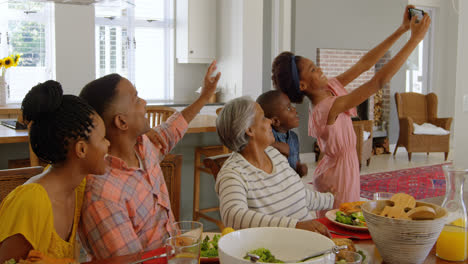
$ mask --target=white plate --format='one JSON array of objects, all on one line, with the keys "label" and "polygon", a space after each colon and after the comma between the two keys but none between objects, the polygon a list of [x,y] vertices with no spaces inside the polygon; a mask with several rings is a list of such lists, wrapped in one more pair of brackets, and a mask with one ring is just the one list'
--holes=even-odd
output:
[{"label": "white plate", "polygon": [[336,212],[340,210],[338,209],[334,209],[327,212],[326,212],[325,216],[331,221],[335,224],[343,227],[349,229],[363,231],[365,231],[369,229],[365,226],[358,226],[350,225],[342,223],[336,221]]}]

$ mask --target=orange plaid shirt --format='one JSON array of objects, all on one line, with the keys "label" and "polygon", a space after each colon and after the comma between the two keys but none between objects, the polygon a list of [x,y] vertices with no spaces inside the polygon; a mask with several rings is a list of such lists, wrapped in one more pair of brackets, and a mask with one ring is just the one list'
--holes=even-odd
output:
[{"label": "orange plaid shirt", "polygon": [[114,156],[107,156],[108,168],[105,175],[88,175],[82,210],[82,215],[80,225],[80,234],[82,242],[89,253],[98,259],[107,258],[155,249],[162,246],[171,230],[171,223],[175,222],[171,209],[168,191],[159,163],[163,160],[165,154],[169,152],[183,136],[187,129],[188,125],[182,114],[176,111],[167,121],[154,129],[167,143],[167,149],[156,148],[147,135],[143,135],[138,138],[135,150],[140,157],[144,169],[133,167],[129,168],[123,160]]}]

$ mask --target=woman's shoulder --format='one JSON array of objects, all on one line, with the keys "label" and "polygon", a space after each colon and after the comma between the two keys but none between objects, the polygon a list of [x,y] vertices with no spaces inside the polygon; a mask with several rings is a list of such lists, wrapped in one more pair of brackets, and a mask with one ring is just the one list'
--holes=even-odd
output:
[{"label": "woman's shoulder", "polygon": [[241,166],[240,164],[242,163],[242,157],[240,153],[236,152],[232,152],[230,156],[226,160],[223,164],[220,170],[220,172],[225,171],[234,171],[238,170]]},{"label": "woman's shoulder", "polygon": [[0,221],[2,225],[0,232],[0,242],[15,234],[22,234],[34,248],[40,248],[42,242],[47,246],[53,226],[53,215],[51,203],[46,190],[40,184],[34,183],[29,183],[24,185],[19,186],[8,195],[2,202],[0,206]]},{"label": "woman's shoulder", "polygon": [[21,185],[17,187],[6,196],[2,202],[2,203],[13,203],[11,202],[20,203],[31,203],[35,204],[42,203],[49,200],[47,192],[41,184],[35,183],[26,183],[28,184]]},{"label": "woman's shoulder", "polygon": [[10,214],[14,211],[20,211],[24,213],[31,214],[41,211],[45,213],[46,212],[51,210],[51,206],[49,197],[46,190],[40,184],[36,183],[30,183],[23,185],[19,186],[7,195],[3,200],[0,207],[0,211],[6,212]]}]

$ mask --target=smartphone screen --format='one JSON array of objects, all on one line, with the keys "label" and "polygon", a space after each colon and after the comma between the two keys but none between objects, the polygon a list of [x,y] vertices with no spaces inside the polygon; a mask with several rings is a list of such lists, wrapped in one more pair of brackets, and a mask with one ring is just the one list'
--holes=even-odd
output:
[{"label": "smartphone screen", "polygon": [[424,11],[419,9],[413,8],[409,8],[409,16],[410,20],[413,16],[416,16],[417,18],[417,22],[421,21],[422,20],[424,15]]}]

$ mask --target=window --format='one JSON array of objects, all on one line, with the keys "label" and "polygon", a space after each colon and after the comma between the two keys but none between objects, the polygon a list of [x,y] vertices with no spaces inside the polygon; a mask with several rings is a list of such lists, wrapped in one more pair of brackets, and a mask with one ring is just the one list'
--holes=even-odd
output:
[{"label": "window", "polygon": [[131,81],[136,87],[141,97],[149,101],[173,99],[173,22],[172,18],[173,10],[173,0],[139,0],[131,3],[128,0],[124,6],[95,5],[96,19],[96,74],[98,78],[111,73],[118,73]]},{"label": "window", "polygon": [[420,43],[410,56],[407,61],[406,80],[406,92],[413,92],[425,94],[430,93],[432,90],[431,84],[432,68],[432,61],[433,51],[432,47],[434,31],[432,26],[435,24],[436,16],[435,18],[436,13],[434,8],[422,7],[417,7],[418,9],[422,9],[431,16],[432,21],[431,25],[424,39]]},{"label": "window", "polygon": [[53,4],[42,2],[20,1],[5,1],[0,4],[0,44],[0,55],[2,58],[14,53],[18,53],[22,55],[20,62],[17,67],[12,67],[7,70],[6,79],[9,86],[7,93],[7,103],[16,103],[21,102],[28,91],[39,82],[43,82],[49,79],[54,79],[55,73],[53,66],[54,58],[54,51],[53,47],[54,39],[54,31]]}]

